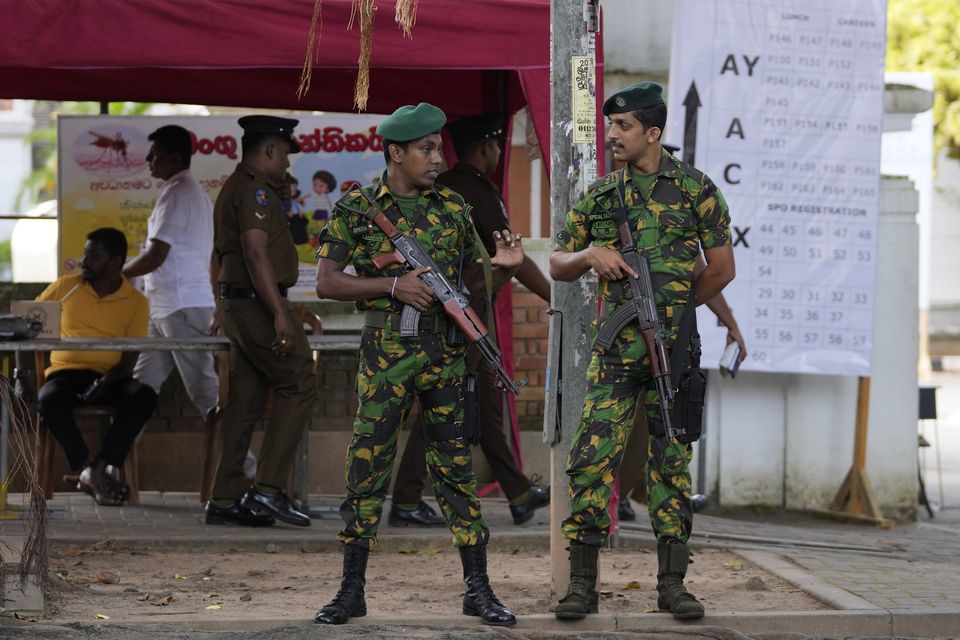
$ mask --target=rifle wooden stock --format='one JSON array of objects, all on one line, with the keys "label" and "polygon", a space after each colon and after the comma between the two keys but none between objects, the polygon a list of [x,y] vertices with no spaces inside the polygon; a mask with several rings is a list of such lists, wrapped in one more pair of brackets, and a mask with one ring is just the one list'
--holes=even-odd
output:
[{"label": "rifle wooden stock", "polygon": [[488,334],[486,327],[475,313],[471,307],[461,308],[455,299],[451,298],[443,304],[445,313],[449,316],[472,344]]},{"label": "rifle wooden stock", "polygon": [[406,261],[398,249],[388,254],[384,254],[372,259],[372,263],[377,269],[381,270],[391,265],[400,263],[402,264]]}]

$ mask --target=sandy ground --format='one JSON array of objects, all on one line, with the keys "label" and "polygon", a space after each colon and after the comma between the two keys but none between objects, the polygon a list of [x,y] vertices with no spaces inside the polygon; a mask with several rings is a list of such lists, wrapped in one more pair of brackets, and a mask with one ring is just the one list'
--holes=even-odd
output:
[{"label": "sandy ground", "polygon": [[[53,549],[49,566],[56,589],[48,600],[48,622],[91,621],[102,615],[115,622],[211,619],[222,616],[235,620],[260,618],[311,621],[314,611],[334,595],[339,585],[341,556],[329,553],[255,553],[127,552],[66,547]],[[459,557],[453,549],[421,547],[372,554],[369,561],[366,592],[369,611],[378,615],[422,613],[429,615],[460,615],[460,599],[463,589]],[[830,609],[810,596],[725,550],[704,550],[697,554],[686,584],[710,611],[797,611]],[[604,550],[601,555],[601,609],[612,612],[653,612],[656,606],[656,554],[644,551]],[[488,571],[497,596],[518,615],[548,612],[553,603],[549,593],[549,555],[517,550],[512,553],[491,552]]]}]

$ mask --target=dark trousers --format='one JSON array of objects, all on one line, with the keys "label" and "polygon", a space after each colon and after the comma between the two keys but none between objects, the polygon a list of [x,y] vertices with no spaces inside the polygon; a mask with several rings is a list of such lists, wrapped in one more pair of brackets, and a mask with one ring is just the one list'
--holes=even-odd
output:
[{"label": "dark trousers", "polygon": [[[79,471],[91,461],[90,453],[73,416],[73,409],[82,402],[78,398],[101,374],[91,370],[66,370],[53,373],[39,391],[38,398],[39,410],[45,424],[63,448],[72,470]],[[157,402],[157,395],[149,386],[142,384],[131,377],[113,382],[104,388],[96,404],[108,404],[114,407],[117,415],[102,441],[100,451],[93,459],[99,459],[112,466],[122,467],[128,452],[154,410]]]},{"label": "dark trousers", "polygon": [[[489,364],[471,349],[468,353],[468,367],[474,358],[479,357],[481,361],[477,369],[478,379],[478,396],[480,420],[480,447],[490,464],[493,475],[508,499],[514,499],[529,489],[532,483],[516,466],[514,457],[509,448],[503,430],[502,391],[496,387],[496,376]],[[425,485],[427,472],[425,460],[426,446],[421,433],[422,420],[418,404],[408,418],[410,433],[397,472],[392,501],[396,504],[415,504],[419,502]]]}]

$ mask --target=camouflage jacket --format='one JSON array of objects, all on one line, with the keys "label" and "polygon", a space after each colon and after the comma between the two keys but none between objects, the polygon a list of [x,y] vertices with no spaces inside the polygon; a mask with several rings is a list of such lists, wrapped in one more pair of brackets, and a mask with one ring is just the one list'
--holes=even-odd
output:
[{"label": "camouflage jacket", "polygon": [[[693,267],[701,245],[705,250],[731,243],[729,213],[725,199],[710,178],[663,150],[656,177],[649,185],[649,192],[642,193],[632,180],[628,166],[600,178],[587,187],[583,197],[567,215],[564,227],[557,235],[556,242],[565,251],[580,251],[591,245],[619,249],[618,229],[612,214],[619,206],[618,181],[624,181],[625,204],[635,245],[649,252],[652,281],[657,292],[657,306],[668,311],[667,316],[671,317],[687,302],[691,285]],[[620,283],[601,280],[599,294],[607,312],[623,300],[624,291]]]},{"label": "camouflage jacket", "polygon": [[[384,232],[365,215],[372,209],[372,199],[402,234],[412,234],[438,265],[451,283],[457,286],[461,264],[466,265],[472,264],[481,257],[478,240],[469,215],[470,208],[456,192],[438,185],[422,190],[416,206],[416,213],[413,220],[406,220],[387,185],[385,174],[371,184],[349,192],[337,202],[327,226],[321,234],[317,257],[332,259],[342,268],[352,263],[358,277],[392,277],[402,275],[408,270],[405,265],[395,264],[379,271],[372,263],[373,258],[394,252],[394,246]],[[404,304],[391,297],[359,300],[357,309],[400,312]],[[426,314],[442,314],[442,307],[435,301]]]}]

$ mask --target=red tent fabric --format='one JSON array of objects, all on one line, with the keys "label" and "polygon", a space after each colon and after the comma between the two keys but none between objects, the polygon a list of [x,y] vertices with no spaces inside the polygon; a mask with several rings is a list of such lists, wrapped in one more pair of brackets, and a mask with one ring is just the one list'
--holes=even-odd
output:
[{"label": "red tent fabric", "polygon": [[[127,0],[32,0],[28,2],[4,2],[0,8],[0,96],[68,100],[166,102],[351,112],[359,44],[359,26],[347,31],[352,0],[323,0],[319,50],[310,93],[300,102],[294,95],[304,57],[313,0],[270,2],[259,0],[169,0],[162,2],[131,2]],[[453,119],[483,109],[518,108],[525,102],[518,83],[511,89],[505,76],[540,70],[538,85],[523,88],[548,94],[549,44],[549,0],[488,0],[476,3],[457,0],[427,0],[421,2],[413,39],[405,39],[393,19],[392,3],[382,2],[375,20],[369,112],[390,112],[401,104],[422,101],[436,103]],[[538,113],[538,122],[549,116]]]},{"label": "red tent fabric", "polygon": [[[33,99],[158,102],[351,112],[359,53],[359,24],[348,32],[352,0],[323,0],[318,57],[315,61],[311,89],[301,101],[295,97],[315,0],[163,0],[33,0],[0,3],[0,97]],[[546,164],[550,159],[550,0],[422,0],[411,40],[404,37],[393,19],[393,2],[382,0],[376,17],[370,71],[369,113],[390,113],[400,105],[425,101],[441,106],[450,119],[485,111],[513,112],[528,104]],[[512,316],[508,306],[498,304],[498,325],[508,367],[512,370]],[[602,42],[598,37],[597,112],[602,101]],[[598,143],[603,139],[602,118],[598,116]]]},{"label": "red tent fabric", "polygon": [[[353,0],[323,0],[319,48],[310,92],[300,101],[295,97],[314,0],[166,0],[162,2],[119,0],[32,0],[0,3],[0,93],[1,97],[70,100],[159,102],[351,112],[359,46],[359,25],[347,32]],[[412,40],[405,38],[393,19],[392,2],[383,0],[375,20],[368,112],[389,113],[399,105],[426,100],[443,108],[451,119],[485,110],[514,111],[527,103],[547,162],[549,162],[550,90],[550,0],[425,0],[420,3]],[[598,104],[602,99],[602,43],[598,40]]]}]

